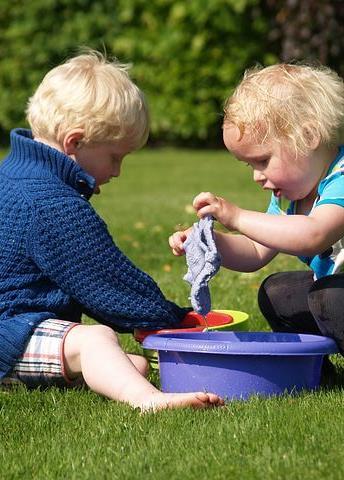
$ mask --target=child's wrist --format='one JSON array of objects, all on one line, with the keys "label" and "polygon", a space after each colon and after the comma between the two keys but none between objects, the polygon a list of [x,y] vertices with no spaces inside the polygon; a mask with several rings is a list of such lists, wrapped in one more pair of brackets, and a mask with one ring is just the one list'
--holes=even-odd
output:
[{"label": "child's wrist", "polygon": [[238,225],[240,222],[240,214],[241,210],[238,206],[231,205],[231,209],[230,207],[227,212],[224,221],[225,222],[221,222],[224,227],[230,231],[237,230],[238,230]]},{"label": "child's wrist", "polygon": [[245,234],[247,228],[250,224],[250,211],[240,208],[238,208],[238,212],[236,218],[235,227],[235,231],[239,232],[240,233]]}]

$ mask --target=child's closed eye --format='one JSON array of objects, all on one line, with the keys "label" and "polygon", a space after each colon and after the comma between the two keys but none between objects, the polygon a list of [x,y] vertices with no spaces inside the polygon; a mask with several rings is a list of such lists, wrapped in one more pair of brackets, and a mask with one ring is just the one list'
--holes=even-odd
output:
[{"label": "child's closed eye", "polygon": [[269,164],[270,158],[259,158],[257,159],[253,160],[247,164],[251,166],[254,168],[265,168]]}]

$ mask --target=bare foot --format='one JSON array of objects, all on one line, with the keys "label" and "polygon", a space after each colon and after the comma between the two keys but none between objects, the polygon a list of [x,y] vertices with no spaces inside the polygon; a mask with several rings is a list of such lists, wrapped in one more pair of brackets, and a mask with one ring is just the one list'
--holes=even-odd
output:
[{"label": "bare foot", "polygon": [[159,391],[151,394],[151,396],[143,402],[138,405],[142,412],[154,412],[165,409],[185,408],[190,407],[198,409],[220,406],[224,406],[224,400],[216,394],[203,392],[181,393],[164,393]]}]

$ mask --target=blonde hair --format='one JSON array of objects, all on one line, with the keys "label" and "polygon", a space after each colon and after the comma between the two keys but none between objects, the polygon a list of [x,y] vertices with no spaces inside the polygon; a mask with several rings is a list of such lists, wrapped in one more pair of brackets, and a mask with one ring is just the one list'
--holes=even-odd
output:
[{"label": "blonde hair", "polygon": [[297,153],[305,153],[309,151],[312,138],[316,137],[320,140],[320,144],[335,145],[340,139],[344,118],[344,82],[335,72],[324,66],[314,66],[294,64],[277,64],[266,68],[256,67],[245,72],[243,79],[234,92],[226,101],[224,111],[225,111],[224,124],[229,123],[236,125],[239,129],[242,136],[247,128],[252,132],[256,141],[262,144],[266,141],[286,141],[292,144]]},{"label": "blonde hair", "polygon": [[84,53],[72,58],[48,72],[34,94],[28,101],[27,118],[34,136],[60,143],[67,132],[74,128],[82,128],[85,132],[83,143],[94,143],[126,140],[133,151],[146,143],[149,130],[149,118],[147,106],[143,94],[131,80],[128,74],[128,65],[122,64],[115,60],[110,62],[100,52],[88,50]]}]

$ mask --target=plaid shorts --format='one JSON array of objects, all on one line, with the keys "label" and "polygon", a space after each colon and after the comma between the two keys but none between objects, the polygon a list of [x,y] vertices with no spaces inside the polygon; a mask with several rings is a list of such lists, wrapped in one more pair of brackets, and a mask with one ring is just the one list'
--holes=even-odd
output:
[{"label": "plaid shorts", "polygon": [[28,388],[47,387],[51,386],[64,387],[72,387],[80,385],[84,382],[81,376],[74,380],[69,379],[65,371],[64,360],[64,341],[67,334],[71,329],[80,324],[67,321],[55,319],[48,319],[39,324],[34,331],[30,339],[22,356],[18,360],[9,375],[2,379],[0,383],[6,386],[16,384],[25,384]]}]

